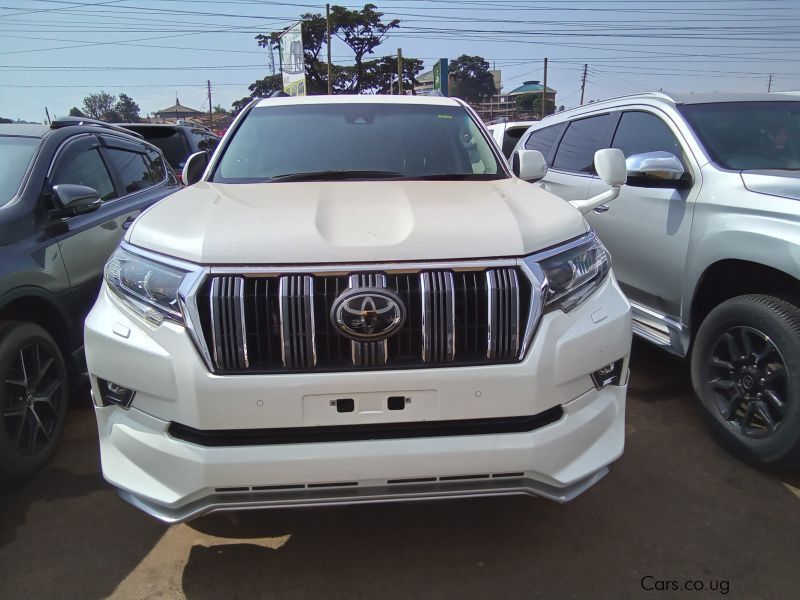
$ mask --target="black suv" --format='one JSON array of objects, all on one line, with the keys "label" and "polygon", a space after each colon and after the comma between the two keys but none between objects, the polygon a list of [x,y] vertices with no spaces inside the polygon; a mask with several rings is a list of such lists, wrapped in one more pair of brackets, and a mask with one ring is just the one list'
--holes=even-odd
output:
[{"label": "black suv", "polygon": [[221,139],[203,127],[177,124],[151,124],[141,123],[137,124],[121,123],[118,125],[141,135],[147,141],[155,145],[161,149],[168,162],[175,170],[179,179],[182,177],[182,170],[188,157],[197,152],[205,151],[212,154]]},{"label": "black suv", "polygon": [[63,119],[50,125],[0,125],[0,482],[29,474],[44,464],[54,451],[63,428],[70,384],[75,382],[84,369],[82,323],[99,291],[104,264],[138,214],[180,187],[160,150],[126,129],[81,119]]}]

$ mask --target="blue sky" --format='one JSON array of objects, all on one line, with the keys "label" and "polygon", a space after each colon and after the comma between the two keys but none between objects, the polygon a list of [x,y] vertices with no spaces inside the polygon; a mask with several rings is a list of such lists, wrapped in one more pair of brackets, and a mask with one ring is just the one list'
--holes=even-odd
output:
[{"label": "blue sky", "polygon": [[[800,0],[593,0],[383,0],[374,2],[388,19],[399,18],[402,25],[377,49],[376,56],[394,54],[401,47],[405,56],[423,58],[428,67],[439,57],[454,58],[461,54],[479,54],[502,71],[505,92],[530,79],[542,79],[542,58],[549,58],[548,85],[558,90],[557,103],[569,107],[579,104],[582,64],[589,63],[586,99],[597,99],[649,89],[685,91],[766,91],[770,73],[773,91],[800,89]],[[46,105],[52,115],[64,115],[90,92],[129,93],[146,114],[173,104],[177,92],[182,104],[201,109],[207,108],[206,81],[212,81],[213,101],[229,108],[231,102],[247,94],[247,84],[270,73],[268,54],[254,42],[255,33],[275,31],[297,20],[302,12],[324,12],[324,3],[197,0],[0,0],[0,116],[41,122]],[[334,63],[351,64],[350,51],[338,41],[333,46]],[[361,8],[363,3],[344,2],[344,7]]]}]

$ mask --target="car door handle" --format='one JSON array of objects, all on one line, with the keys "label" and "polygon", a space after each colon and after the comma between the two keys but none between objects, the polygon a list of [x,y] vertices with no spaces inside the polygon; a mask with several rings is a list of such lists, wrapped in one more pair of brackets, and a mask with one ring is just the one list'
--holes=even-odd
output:
[{"label": "car door handle", "polygon": [[122,227],[124,230],[128,230],[135,220],[135,217],[129,217],[122,223]]},{"label": "car door handle", "polygon": [[603,204],[593,209],[593,211],[597,214],[602,214],[608,211],[609,209],[609,205],[607,204]]}]

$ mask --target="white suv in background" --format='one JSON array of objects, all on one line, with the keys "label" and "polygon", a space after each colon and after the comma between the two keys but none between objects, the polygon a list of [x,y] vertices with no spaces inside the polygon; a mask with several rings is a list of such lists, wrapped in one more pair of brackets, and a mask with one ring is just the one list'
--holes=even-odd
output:
[{"label": "white suv in background", "polygon": [[[476,116],[463,102],[447,98],[383,96],[260,99],[242,112],[207,166],[205,153],[192,156],[183,171],[187,187],[139,217],[106,268],[104,287],[86,323],[86,351],[99,430],[103,474],[129,502],[171,523],[218,510],[515,494],[529,494],[566,502],[598,481],[623,451],[625,399],[631,334],[630,307],[611,274],[608,254],[576,208],[514,176]],[[607,150],[597,155],[598,168],[618,190],[625,177],[621,154]],[[538,152],[522,152],[515,161],[522,177],[542,174],[543,159]]]}]

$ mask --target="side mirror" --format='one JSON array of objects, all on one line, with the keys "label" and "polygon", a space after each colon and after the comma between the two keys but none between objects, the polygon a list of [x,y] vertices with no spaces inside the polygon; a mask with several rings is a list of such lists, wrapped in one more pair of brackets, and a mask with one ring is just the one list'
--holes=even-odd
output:
[{"label": "side mirror", "polygon": [[635,154],[628,157],[625,162],[628,176],[629,185],[641,187],[668,187],[675,188],[684,187],[686,183],[691,183],[686,176],[685,170],[681,162],[674,154],[664,151],[654,151],[645,153]]},{"label": "side mirror", "polygon": [[595,153],[594,160],[595,169],[599,177],[611,188],[607,191],[588,199],[571,201],[569,202],[583,214],[587,213],[592,210],[615,199],[619,194],[621,186],[625,184],[627,179],[627,174],[624,154],[621,150],[610,148],[599,150]]},{"label": "side mirror", "polygon": [[50,214],[55,217],[69,217],[92,212],[98,209],[102,203],[98,192],[94,189],[86,186],[71,184],[58,184],[53,187],[53,193],[56,200],[60,207],[50,211]]},{"label": "side mirror", "polygon": [[189,156],[184,165],[182,172],[182,180],[185,186],[192,185],[200,180],[209,162],[209,153],[202,151],[193,154]]},{"label": "side mirror", "polygon": [[518,150],[513,153],[511,158],[512,164],[512,170],[516,176],[523,180],[530,182],[535,182],[545,177],[548,167],[545,159],[542,153],[536,150]]}]

